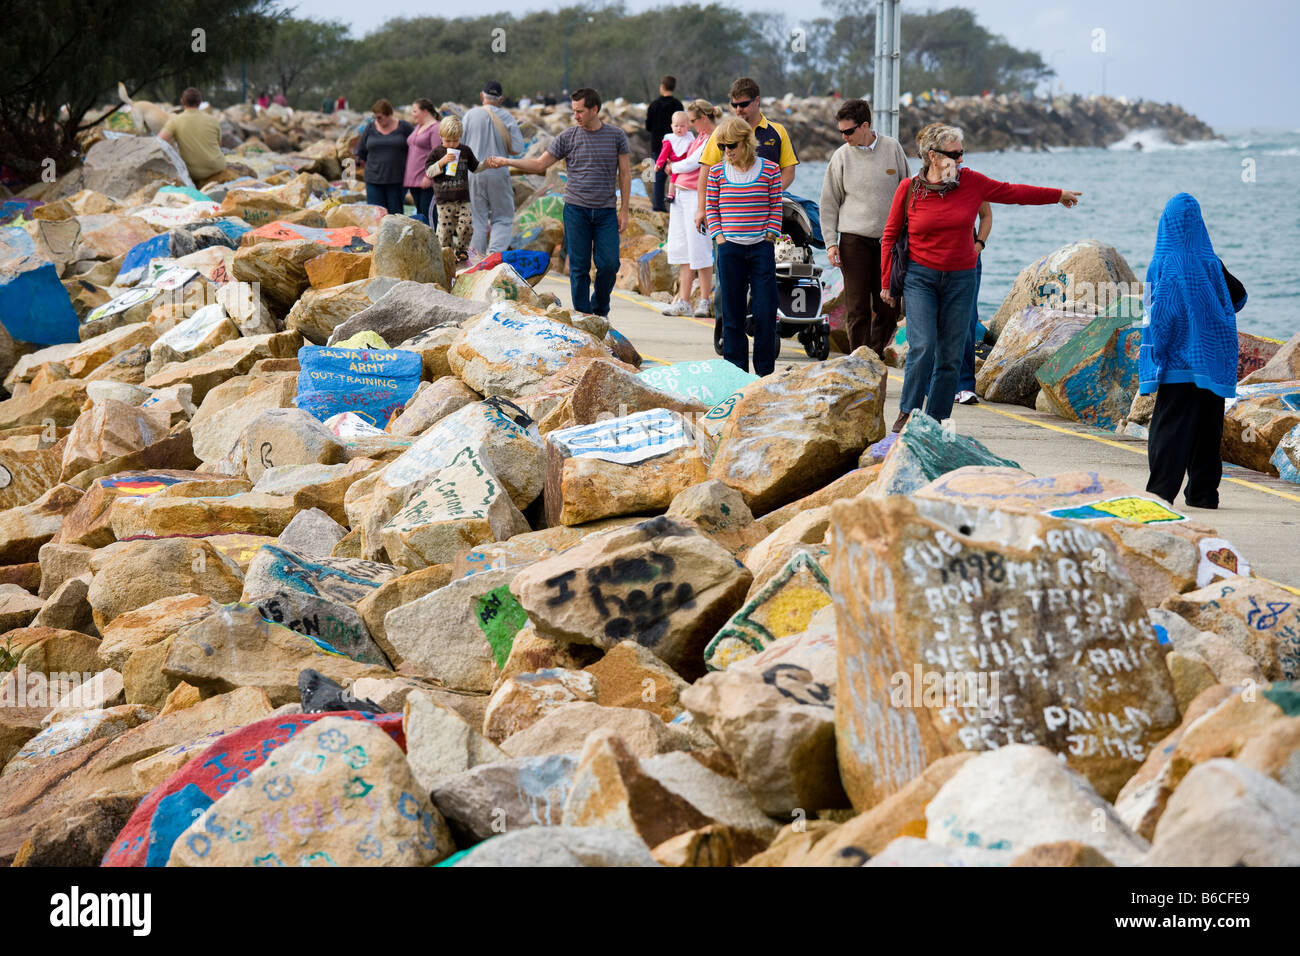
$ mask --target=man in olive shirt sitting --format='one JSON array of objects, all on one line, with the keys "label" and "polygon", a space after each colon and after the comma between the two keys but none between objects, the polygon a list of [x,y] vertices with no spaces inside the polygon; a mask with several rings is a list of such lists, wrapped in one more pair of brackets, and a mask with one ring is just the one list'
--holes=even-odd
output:
[{"label": "man in olive shirt sitting", "polygon": [[185,89],[181,96],[182,113],[170,117],[159,135],[164,141],[174,144],[186,166],[191,178],[197,186],[226,170],[226,159],[220,147],[221,130],[219,121],[214,117],[200,110],[201,94],[195,87]]}]

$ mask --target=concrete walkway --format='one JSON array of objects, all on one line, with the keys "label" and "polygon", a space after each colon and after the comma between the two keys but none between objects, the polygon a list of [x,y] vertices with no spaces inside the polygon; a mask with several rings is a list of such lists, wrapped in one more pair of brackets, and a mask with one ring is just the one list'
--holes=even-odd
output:
[{"label": "concrete walkway", "polygon": [[[953,408],[958,433],[977,439],[997,455],[1019,462],[1024,469],[1039,475],[1076,470],[1094,470],[1141,490],[1148,479],[1145,441],[1122,437],[1021,406],[986,403]],[[1254,572],[1300,594],[1300,486],[1225,463],[1218,510],[1212,511],[1184,507],[1180,499],[1176,510],[1219,531],[1251,561]],[[616,290],[610,316],[613,326],[629,338],[647,362],[669,363],[717,358],[712,345],[713,320],[661,315],[661,304],[638,295]],[[778,366],[812,364],[796,339],[782,339]],[[884,421],[891,425],[897,414],[902,371],[891,368]],[[549,274],[538,287],[553,292],[567,305],[570,301],[568,281]]]}]

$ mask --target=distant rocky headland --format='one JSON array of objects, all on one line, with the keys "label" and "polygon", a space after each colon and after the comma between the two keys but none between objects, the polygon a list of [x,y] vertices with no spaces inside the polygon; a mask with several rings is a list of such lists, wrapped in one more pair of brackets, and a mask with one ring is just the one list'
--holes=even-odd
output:
[{"label": "distant rocky headland", "polygon": [[[917,101],[901,109],[901,140],[909,155],[915,155],[915,134],[931,122],[943,122],[962,128],[967,146],[974,151],[1081,146],[1106,148],[1138,130],[1159,130],[1168,141],[1176,144],[1218,138],[1214,129],[1178,105],[1104,97],[1061,96],[1049,101],[1000,95],[952,97],[945,102]],[[825,159],[843,142],[836,129],[835,112],[844,100],[827,97],[788,97],[771,100],[764,108],[765,116],[786,126],[802,161]],[[607,117],[630,135],[634,161],[649,155],[649,138],[644,129],[645,105],[616,102],[606,104]],[[554,135],[571,122],[567,104],[557,108],[515,110],[516,117]]]}]

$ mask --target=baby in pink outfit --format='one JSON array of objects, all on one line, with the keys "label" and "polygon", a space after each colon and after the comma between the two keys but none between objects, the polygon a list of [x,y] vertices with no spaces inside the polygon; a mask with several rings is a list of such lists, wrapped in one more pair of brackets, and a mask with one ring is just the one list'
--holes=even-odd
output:
[{"label": "baby in pink outfit", "polygon": [[[691,130],[689,115],[682,110],[673,114],[671,121],[671,133],[665,136],[662,142],[661,151],[656,163],[656,169],[663,169],[669,164],[685,159],[695,138]],[[675,197],[675,181],[680,174],[670,174],[666,195],[670,202]]]}]

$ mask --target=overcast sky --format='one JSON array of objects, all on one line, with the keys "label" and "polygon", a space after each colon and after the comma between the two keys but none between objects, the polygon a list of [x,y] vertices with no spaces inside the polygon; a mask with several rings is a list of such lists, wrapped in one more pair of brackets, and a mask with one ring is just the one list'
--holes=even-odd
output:
[{"label": "overcast sky", "polygon": [[[1015,46],[1039,51],[1068,92],[1101,93],[1104,67],[1106,92],[1180,104],[1217,128],[1253,126],[1300,128],[1300,75],[1295,46],[1300,37],[1300,2],[1293,0],[979,0],[957,3],[904,0],[904,8],[919,10],[961,5],[975,8],[979,22]],[[528,0],[412,0],[300,0],[296,15],[344,21],[358,38],[392,17],[479,15],[496,10],[523,13],[567,5],[567,0],[545,3]],[[815,0],[721,0],[725,5],[785,12],[793,24],[801,15],[811,19],[824,13]],[[662,5],[651,0],[626,0],[628,9],[640,10]],[[1104,40],[1104,53],[1092,50],[1098,40]]]}]

